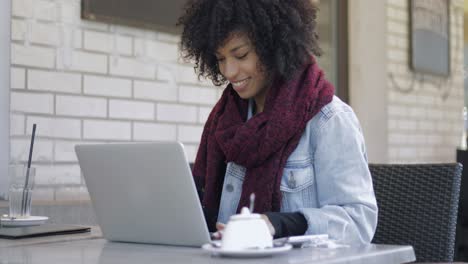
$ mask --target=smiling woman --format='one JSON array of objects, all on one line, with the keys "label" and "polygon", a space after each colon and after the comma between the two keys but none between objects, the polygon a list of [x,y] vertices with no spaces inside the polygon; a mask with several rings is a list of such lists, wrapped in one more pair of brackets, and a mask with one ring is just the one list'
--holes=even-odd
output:
[{"label": "smiling woman", "polygon": [[310,234],[327,234],[332,238],[347,243],[370,243],[375,230],[377,217],[377,208],[367,161],[367,155],[359,123],[351,108],[334,95],[334,87],[326,78],[316,59],[321,53],[318,43],[316,18],[318,10],[311,2],[300,0],[193,0],[187,6],[186,13],[179,21],[184,27],[181,43],[185,57],[195,62],[195,68],[199,75],[210,78],[215,85],[226,85],[223,94],[211,112],[205,125],[193,170],[193,173],[208,220],[217,219],[218,224],[207,222],[210,229],[223,230],[225,223],[244,206],[249,206],[251,193],[255,194],[255,212],[262,214],[264,220],[272,226],[276,237]]},{"label": "smiling woman", "polygon": [[219,71],[232,85],[234,90],[238,93],[241,98],[245,99],[254,98],[256,103],[256,112],[263,112],[265,97],[269,87],[271,76],[267,76],[267,72],[263,67],[255,50],[255,48],[246,34],[241,32],[234,33],[227,39],[225,44],[219,50],[215,52],[218,62]]},{"label": "smiling woman", "polygon": [[9,97],[10,83],[10,45],[11,7],[11,1],[0,1],[0,58],[2,58],[0,61],[0,199],[5,197],[6,192],[7,194],[7,182],[9,155],[9,124],[10,116],[9,118],[10,108]]}]

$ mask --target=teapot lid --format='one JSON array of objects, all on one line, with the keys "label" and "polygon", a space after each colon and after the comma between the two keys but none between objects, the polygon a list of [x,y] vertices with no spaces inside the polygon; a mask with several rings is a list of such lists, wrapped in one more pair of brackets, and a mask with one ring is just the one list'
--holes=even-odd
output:
[{"label": "teapot lid", "polygon": [[230,220],[246,220],[259,219],[261,218],[260,214],[252,213],[250,211],[247,207],[243,207],[241,210],[240,214],[232,215],[230,218]]}]

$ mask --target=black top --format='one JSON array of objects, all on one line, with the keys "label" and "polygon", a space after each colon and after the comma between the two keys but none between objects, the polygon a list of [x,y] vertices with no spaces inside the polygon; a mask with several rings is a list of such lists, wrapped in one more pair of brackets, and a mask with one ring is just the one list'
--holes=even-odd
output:
[{"label": "black top", "polygon": [[[268,218],[272,224],[275,230],[274,238],[277,238],[290,236],[303,235],[307,229],[308,225],[306,219],[301,213],[297,212],[292,213],[272,212],[264,213]],[[218,212],[210,210],[203,208],[204,215],[210,232],[215,232]]]},{"label": "black top", "polygon": [[[291,213],[273,212],[267,212],[263,214],[265,214],[268,218],[272,224],[275,230],[274,238],[278,238],[282,237],[302,235],[306,232],[308,226],[307,222],[305,218],[302,213],[296,212]],[[217,220],[218,212],[217,210],[210,210],[206,208],[203,208],[203,211],[208,228],[210,232],[216,232],[216,224]],[[197,189],[198,194],[201,202],[204,193],[199,189]]]},{"label": "black top", "polygon": [[302,235],[307,231],[308,225],[306,220],[303,214],[299,212],[290,213],[272,212],[268,212],[264,214],[269,218],[269,219],[275,229],[275,233],[274,238]]}]

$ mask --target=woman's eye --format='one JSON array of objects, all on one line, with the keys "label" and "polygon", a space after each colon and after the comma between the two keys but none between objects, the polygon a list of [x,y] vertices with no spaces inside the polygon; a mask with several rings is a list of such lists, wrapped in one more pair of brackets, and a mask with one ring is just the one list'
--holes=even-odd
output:
[{"label": "woman's eye", "polygon": [[218,62],[222,62],[226,59],[222,58],[217,58],[217,62],[220,63]]},{"label": "woman's eye", "polygon": [[249,52],[246,53],[243,55],[236,57],[239,59],[243,59],[247,57],[248,53]]}]

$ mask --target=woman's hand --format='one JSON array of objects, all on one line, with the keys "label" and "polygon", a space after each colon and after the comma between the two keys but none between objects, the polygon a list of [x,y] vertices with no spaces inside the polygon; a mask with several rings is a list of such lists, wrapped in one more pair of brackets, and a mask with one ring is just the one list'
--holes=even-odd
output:
[{"label": "woman's hand", "polygon": [[267,215],[263,214],[261,214],[262,219],[264,219],[267,224],[267,226],[269,230],[271,235],[274,236],[275,234],[275,229],[268,217]]},{"label": "woman's hand", "polygon": [[218,232],[220,232],[224,231],[226,225],[222,223],[218,222],[216,224],[216,228]]},{"label": "woman's hand", "polygon": [[212,239],[217,240],[218,240],[222,239],[222,235],[225,228],[225,224],[218,222],[217,221],[216,226],[217,232],[213,233],[212,235]]}]

